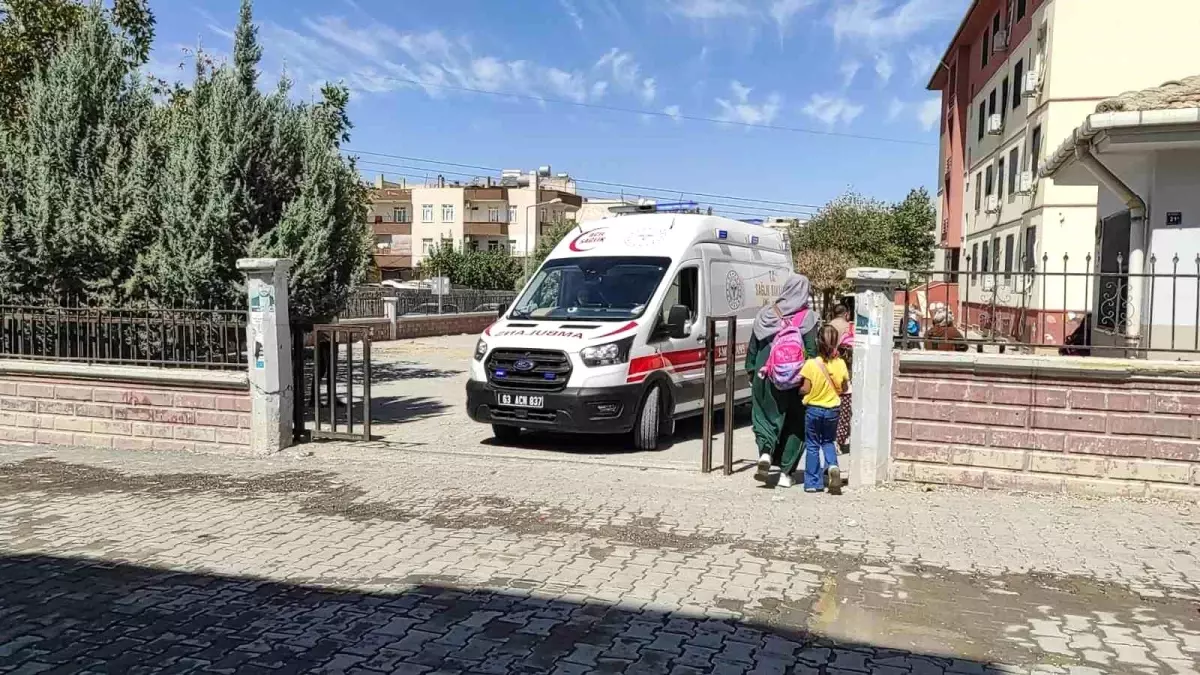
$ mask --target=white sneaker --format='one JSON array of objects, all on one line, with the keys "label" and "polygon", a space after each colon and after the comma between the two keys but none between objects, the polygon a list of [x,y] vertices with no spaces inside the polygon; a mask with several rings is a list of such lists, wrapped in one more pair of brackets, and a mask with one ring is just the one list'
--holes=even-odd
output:
[{"label": "white sneaker", "polygon": [[789,474],[781,473],[776,487],[783,488],[791,488],[794,484],[793,478]]},{"label": "white sneaker", "polygon": [[755,475],[755,479],[761,482],[765,482],[769,474],[771,463],[771,455],[767,453],[761,454],[757,463],[757,470]]}]

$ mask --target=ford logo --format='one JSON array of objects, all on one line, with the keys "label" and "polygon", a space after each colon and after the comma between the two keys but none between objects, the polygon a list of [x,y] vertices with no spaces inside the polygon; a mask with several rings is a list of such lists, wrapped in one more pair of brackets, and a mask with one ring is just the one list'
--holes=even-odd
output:
[{"label": "ford logo", "polygon": [[525,372],[529,371],[534,369],[535,365],[533,362],[527,359],[520,359],[515,362],[513,366],[515,370]]}]

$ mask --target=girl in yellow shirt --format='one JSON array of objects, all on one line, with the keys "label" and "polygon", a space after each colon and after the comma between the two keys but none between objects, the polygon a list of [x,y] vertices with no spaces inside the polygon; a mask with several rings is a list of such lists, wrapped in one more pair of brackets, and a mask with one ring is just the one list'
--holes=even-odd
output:
[{"label": "girl in yellow shirt", "polygon": [[[847,366],[838,353],[839,335],[837,327],[826,325],[820,332],[818,346],[818,357],[806,360],[801,370],[803,403],[806,407],[805,440],[805,464],[804,487],[806,492],[821,492],[827,484],[830,494],[840,494],[842,484],[836,446],[837,427],[842,393],[849,378]],[[821,459],[822,455],[826,468],[825,474],[821,470]]]}]

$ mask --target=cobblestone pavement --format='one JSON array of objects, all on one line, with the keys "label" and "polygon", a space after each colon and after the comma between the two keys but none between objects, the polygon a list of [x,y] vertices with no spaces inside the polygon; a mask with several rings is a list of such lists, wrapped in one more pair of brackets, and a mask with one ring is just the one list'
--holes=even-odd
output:
[{"label": "cobblestone pavement", "polygon": [[760,488],[746,472],[728,478],[671,470],[331,445],[261,461],[210,456],[0,447],[0,671],[17,672],[786,673],[1196,673],[1200,659],[1200,508],[1188,505],[905,488],[851,490],[842,498]]}]

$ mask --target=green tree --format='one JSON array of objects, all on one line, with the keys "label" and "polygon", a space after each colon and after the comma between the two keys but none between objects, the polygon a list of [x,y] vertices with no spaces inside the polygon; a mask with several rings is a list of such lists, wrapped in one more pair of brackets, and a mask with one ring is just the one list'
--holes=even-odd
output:
[{"label": "green tree", "polygon": [[853,192],[849,192],[831,201],[807,222],[792,228],[791,236],[793,253],[809,250],[834,250],[843,251],[851,255],[858,266],[889,267],[896,258],[891,241],[892,214],[887,204]]},{"label": "green tree", "polygon": [[855,266],[854,258],[847,252],[835,249],[805,249],[796,254],[795,269],[809,278],[813,296],[821,298],[823,308],[828,312],[838,296],[850,290],[850,285],[846,278],[846,271]]},{"label": "green tree", "polygon": [[936,211],[928,193],[923,187],[912,190],[903,201],[892,207],[891,245],[896,254],[896,268],[913,271],[926,271],[932,265],[934,256]]},{"label": "green tree", "polygon": [[437,248],[420,263],[419,271],[423,277],[445,276],[449,277],[451,284],[471,288],[490,290],[507,290],[513,287],[515,281],[520,273],[520,263],[505,251],[486,251],[464,250],[450,246],[442,246]]},{"label": "green tree", "polygon": [[70,298],[116,304],[156,303],[201,308],[242,302],[242,276],[235,268],[237,259],[251,254],[292,258],[291,291],[295,315],[318,320],[337,314],[349,289],[362,280],[369,261],[370,232],[365,219],[366,194],[353,161],[342,157],[339,146],[349,135],[346,88],[327,85],[319,103],[294,103],[286,78],[270,93],[259,90],[257,65],[261,57],[248,0],[243,3],[233,64],[217,64],[197,54],[194,78],[158,102],[139,65],[154,28],[144,0],[118,0],[112,13],[91,5],[58,51],[19,88],[27,114],[0,127],[0,292],[15,300],[37,301]]},{"label": "green tree", "polygon": [[526,262],[522,264],[522,273],[516,281],[515,290],[520,291],[531,277],[540,267],[545,260],[554,249],[570,232],[578,227],[578,223],[571,221],[561,221],[553,224],[540,236],[533,251]]}]

